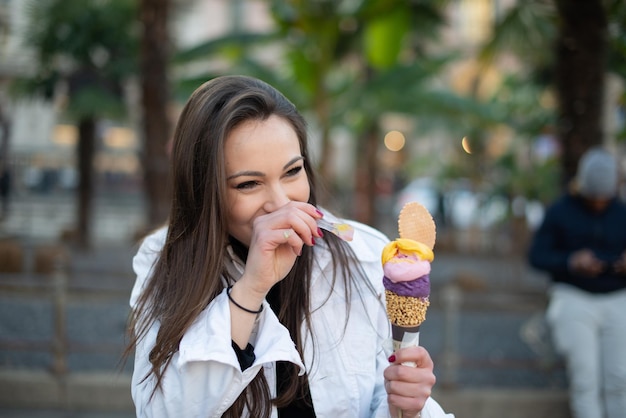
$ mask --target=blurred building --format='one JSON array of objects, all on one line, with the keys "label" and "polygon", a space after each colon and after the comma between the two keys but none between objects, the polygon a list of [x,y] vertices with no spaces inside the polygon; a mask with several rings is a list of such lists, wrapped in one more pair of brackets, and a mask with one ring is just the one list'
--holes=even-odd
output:
[{"label": "blurred building", "polygon": [[[33,53],[25,46],[24,35],[28,2],[23,0],[0,0],[0,110],[9,124],[8,162],[12,173],[11,179],[12,193],[54,193],[72,190],[76,186],[77,178],[75,166],[75,145],[77,141],[77,128],[63,120],[61,105],[65,99],[61,85],[51,100],[40,97],[13,97],[9,91],[11,82],[18,78],[32,75],[37,62]],[[98,149],[95,161],[96,180],[105,192],[116,189],[137,191],[140,169],[137,155],[139,148],[133,126],[119,125],[111,121],[101,121],[99,128]]]},{"label": "blurred building", "polygon": [[26,16],[25,10],[26,2],[21,0],[0,0],[0,111],[3,118],[8,121],[9,136],[3,139],[8,142],[8,160],[12,175],[12,186],[19,191],[22,186],[43,189],[48,189],[60,173],[60,177],[68,178],[68,174],[62,174],[65,167],[72,171],[73,161],[72,153],[66,146],[55,144],[52,136],[56,122],[56,115],[54,103],[38,97],[24,98],[12,98],[9,93],[10,83],[17,78],[32,75],[36,64],[35,55],[24,46],[24,28]]},{"label": "blurred building", "polygon": [[[9,84],[17,77],[28,76],[36,64],[35,55],[24,46],[23,28],[25,24],[27,0],[0,0],[0,112],[10,124],[8,159],[13,171],[12,181],[15,192],[55,192],[73,189],[76,183],[75,160],[74,150],[77,139],[77,128],[63,120],[61,105],[65,99],[61,85],[52,101],[37,97],[25,98],[12,98],[9,94]],[[247,1],[237,0],[177,0],[172,15],[171,25],[173,42],[176,47],[190,47],[202,41],[223,35],[234,28],[245,28],[249,30],[266,30],[271,21],[264,1]],[[138,191],[141,171],[139,161],[140,144],[136,109],[138,105],[137,86],[130,84],[128,88],[128,98],[131,108],[129,122],[101,121],[99,128],[98,146],[95,167],[100,192],[127,190]]]}]

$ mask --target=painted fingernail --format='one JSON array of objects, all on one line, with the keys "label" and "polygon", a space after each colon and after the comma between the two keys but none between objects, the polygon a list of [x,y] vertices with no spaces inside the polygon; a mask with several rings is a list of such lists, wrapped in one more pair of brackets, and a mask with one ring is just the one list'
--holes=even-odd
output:
[{"label": "painted fingernail", "polygon": [[317,228],[317,232],[319,236],[319,237],[323,237],[324,235],[321,229],[319,228]]},{"label": "painted fingernail", "polygon": [[391,354],[393,355],[389,356],[388,360],[390,363],[394,363],[396,361],[396,357],[395,354]]},{"label": "painted fingernail", "polygon": [[315,239],[312,237],[311,239],[312,245],[315,245]]},{"label": "painted fingernail", "polygon": [[317,214],[323,217],[324,216],[323,211],[322,213],[319,209],[315,209]]}]

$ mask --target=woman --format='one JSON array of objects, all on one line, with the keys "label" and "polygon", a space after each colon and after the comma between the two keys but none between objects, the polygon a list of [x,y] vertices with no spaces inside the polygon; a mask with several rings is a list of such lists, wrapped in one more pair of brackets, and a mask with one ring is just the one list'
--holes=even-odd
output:
[{"label": "woman", "polygon": [[[291,102],[269,85],[250,77],[226,76],[209,81],[196,90],[184,108],[177,125],[172,152],[173,198],[169,224],[146,238],[132,264],[138,276],[131,298],[135,355],[132,391],[138,417],[380,417],[397,416],[401,409],[404,417],[445,417],[439,405],[429,397],[435,380],[431,358],[422,347],[399,350],[387,358],[382,348],[390,336],[382,295],[380,254],[388,239],[369,227],[354,222],[354,240],[348,244],[332,234],[320,231],[317,221],[325,215],[316,205],[315,177],[308,154],[305,122]],[[400,365],[408,360],[418,363],[417,369]]]}]

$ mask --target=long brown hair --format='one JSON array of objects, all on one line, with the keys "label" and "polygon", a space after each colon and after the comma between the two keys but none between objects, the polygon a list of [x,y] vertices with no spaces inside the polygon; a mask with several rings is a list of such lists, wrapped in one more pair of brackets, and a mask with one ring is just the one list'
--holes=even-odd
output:
[{"label": "long brown hair", "polygon": [[[193,93],[183,110],[175,130],[172,157],[173,194],[166,241],[159,258],[132,314],[129,328],[131,341],[126,352],[131,352],[138,340],[144,337],[155,320],[161,322],[156,341],[149,356],[152,367],[150,373],[157,377],[154,391],[159,390],[164,373],[178,349],[183,335],[201,312],[224,288],[223,278],[228,277],[226,269],[228,234],[227,226],[226,183],[224,160],[224,144],[230,132],[242,122],[250,120],[265,120],[275,114],[290,123],[297,135],[311,191],[309,203],[316,205],[316,181],[309,157],[307,145],[306,123],[293,104],[274,88],[260,80],[243,76],[225,76],[216,78],[202,85]],[[310,330],[310,286],[314,249],[305,246],[289,274],[278,284],[281,309],[277,316],[289,331],[301,356],[304,338],[301,333],[303,323]],[[299,377],[296,365],[288,364],[291,386],[276,399],[270,399],[270,392],[262,370],[223,416],[228,417],[240,417],[245,408],[255,417],[269,417],[272,403],[282,407],[303,394],[307,384],[306,376]],[[334,277],[346,277],[349,281],[359,266],[350,266],[351,249],[330,234],[326,234],[324,239],[333,257]],[[346,301],[350,300],[350,286],[346,285]]]}]

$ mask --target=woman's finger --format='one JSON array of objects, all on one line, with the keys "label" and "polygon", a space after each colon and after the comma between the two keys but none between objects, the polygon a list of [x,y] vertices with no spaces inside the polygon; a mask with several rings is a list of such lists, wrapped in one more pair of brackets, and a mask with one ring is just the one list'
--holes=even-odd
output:
[{"label": "woman's finger", "polygon": [[413,347],[408,347],[396,350],[394,353],[395,357],[394,364],[400,364],[412,362],[419,368],[433,369],[434,365],[433,361],[428,352],[424,347],[418,346]]},{"label": "woman's finger", "polygon": [[269,229],[291,229],[293,233],[297,234],[307,245],[315,245],[315,238],[323,235],[317,224],[316,220],[322,216],[320,212],[311,204],[300,202],[291,202],[276,211],[259,218],[256,227],[257,228],[261,227]]},{"label": "woman's finger", "polygon": [[293,229],[289,228],[290,229],[282,229],[282,236],[284,240],[284,244],[286,244],[290,246],[296,256],[300,256],[302,253],[302,247],[304,244],[303,240],[296,234]]}]

